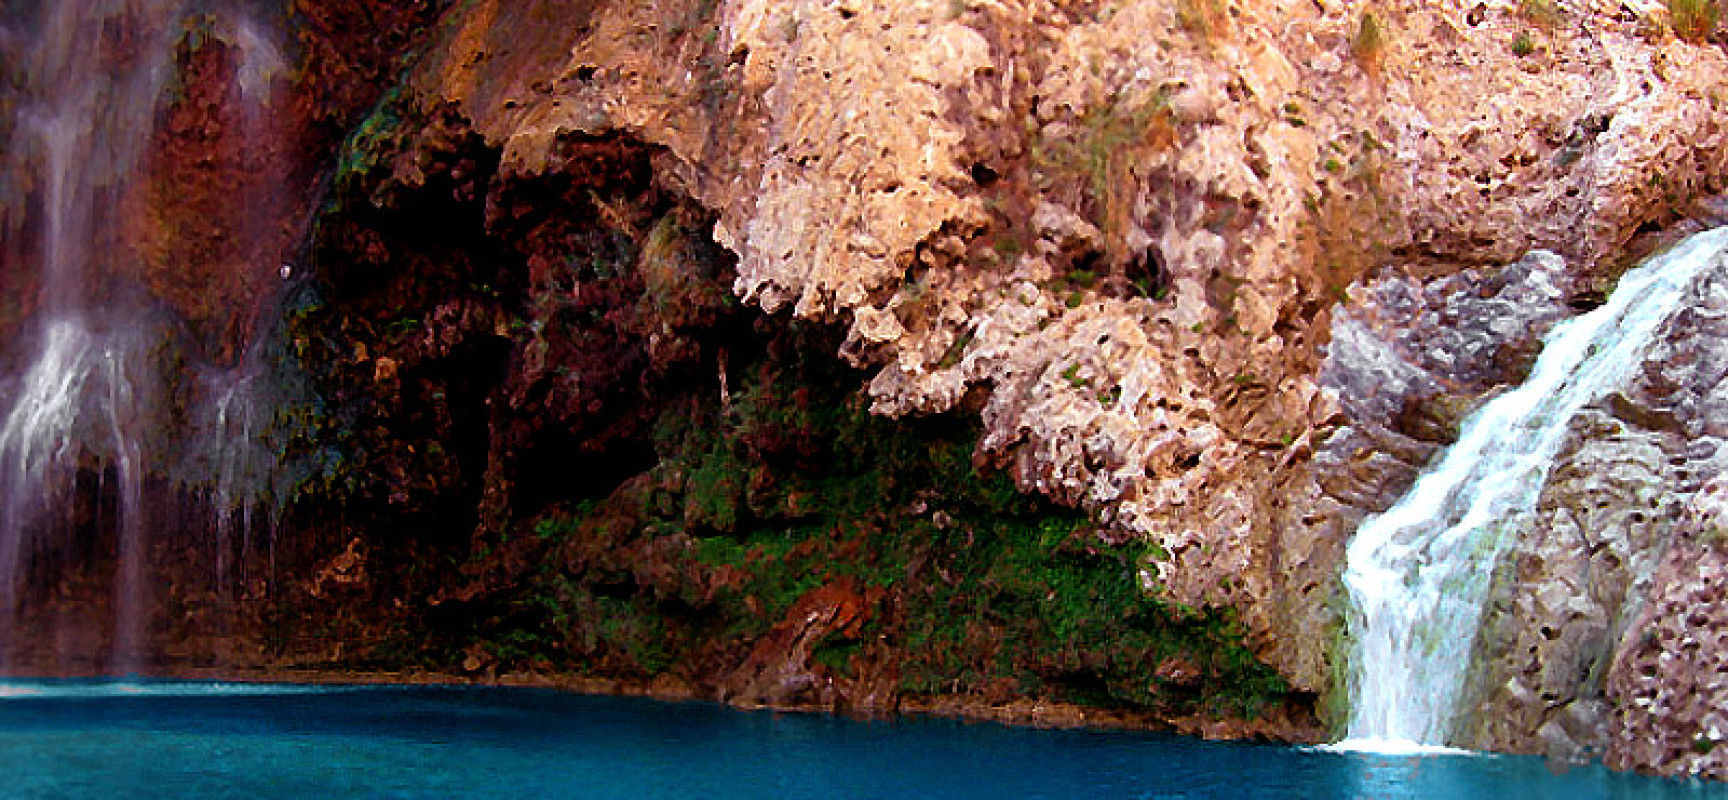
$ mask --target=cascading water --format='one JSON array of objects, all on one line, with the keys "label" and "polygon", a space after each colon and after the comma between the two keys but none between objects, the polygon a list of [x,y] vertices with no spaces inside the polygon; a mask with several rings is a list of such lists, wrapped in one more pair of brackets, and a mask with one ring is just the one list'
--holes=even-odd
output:
[{"label": "cascading water", "polygon": [[209,547],[216,586],[224,590],[255,583],[258,577],[244,572],[246,554],[262,545],[269,568],[274,566],[274,516],[295,477],[280,462],[282,428],[277,415],[287,393],[279,383],[281,376],[273,372],[256,347],[235,367],[203,369],[196,379],[198,397],[190,427],[196,433],[187,444],[184,460],[175,466],[179,480],[195,489],[192,499],[204,506],[202,517],[212,523]]},{"label": "cascading water", "polygon": [[1393,508],[1363,522],[1348,548],[1345,582],[1354,606],[1353,713],[1342,749],[1402,750],[1415,746],[1447,745],[1494,566],[1532,510],[1573,417],[1588,404],[1623,386],[1642,362],[1660,323],[1679,310],[1685,289],[1700,274],[1719,265],[1728,241],[1728,228],[1697,235],[1626,274],[1603,306],[1553,328],[1527,382],[1485,404],[1464,423],[1458,439]]},{"label": "cascading water", "polygon": [[[13,144],[40,170],[42,200],[40,344],[0,429],[0,575],[0,599],[8,630],[19,605],[24,563],[49,527],[53,511],[65,506],[79,458],[92,455],[114,469],[116,484],[117,571],[113,661],[124,668],[136,657],[143,589],[140,538],[143,444],[137,423],[151,397],[134,384],[146,335],[138,320],[107,318],[100,329],[92,322],[102,303],[86,290],[97,260],[120,257],[96,244],[106,239],[105,225],[117,218],[116,198],[147,144],[159,95],[171,67],[171,42],[162,21],[179,16],[178,3],[161,2],[128,8],[116,3],[52,3],[46,9],[23,70],[28,83]],[[117,24],[137,38],[127,52],[114,52],[102,39]],[[0,646],[11,652],[11,632],[0,634]]]},{"label": "cascading water", "polygon": [[[32,565],[39,557],[67,548],[73,527],[95,528],[111,539],[114,569],[107,669],[134,672],[143,658],[149,601],[145,482],[184,449],[214,451],[207,476],[221,505],[219,531],[228,531],[230,509],[252,507],[256,464],[275,462],[254,437],[269,393],[242,389],[259,371],[248,361],[225,370],[247,378],[226,378],[224,369],[208,368],[206,384],[230,384],[195,392],[219,410],[191,407],[192,432],[163,430],[174,415],[163,387],[174,382],[175,327],[136,277],[145,273],[136,209],[158,121],[176,77],[176,51],[199,10],[185,0],[83,0],[45,3],[33,11],[29,35],[10,30],[4,40],[12,51],[15,117],[6,151],[10,175],[1,176],[0,223],[34,246],[8,250],[15,259],[36,263],[39,279],[31,324],[24,328],[21,376],[6,386],[0,419],[0,668],[11,667],[23,643],[16,630]],[[231,13],[222,30],[236,49],[241,122],[258,117],[284,62],[259,26]],[[71,519],[81,474],[98,481],[95,521]]]},{"label": "cascading water", "polygon": [[[116,467],[121,575],[117,579],[117,631],[135,630],[137,600],[142,587],[136,553],[139,533],[136,521],[140,498],[141,443],[129,432],[135,429],[132,418],[138,398],[132,383],[139,360],[130,341],[101,341],[80,319],[75,317],[50,320],[39,355],[22,380],[22,386],[0,428],[0,569],[0,602],[8,616],[16,609],[27,548],[55,509],[66,506],[81,451],[103,452]],[[136,643],[117,632],[116,650]],[[9,644],[10,630],[0,629],[0,648]]]}]

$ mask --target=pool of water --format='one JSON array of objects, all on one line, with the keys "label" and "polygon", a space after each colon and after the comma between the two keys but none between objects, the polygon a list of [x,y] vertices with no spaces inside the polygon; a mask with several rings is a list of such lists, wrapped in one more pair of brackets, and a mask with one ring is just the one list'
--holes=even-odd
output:
[{"label": "pool of water", "polygon": [[0,798],[314,798],[531,798],[886,799],[895,798],[979,798],[988,800],[1242,798],[1615,798],[1728,797],[1725,786],[1620,775],[1595,767],[1552,772],[1541,759],[1474,755],[1391,757],[1243,743],[1215,743],[1157,734],[1031,730],[939,720],[857,721],[826,716],[745,712],[714,705],[572,695],[546,691],[436,687],[322,687],[170,682],[0,681]]}]

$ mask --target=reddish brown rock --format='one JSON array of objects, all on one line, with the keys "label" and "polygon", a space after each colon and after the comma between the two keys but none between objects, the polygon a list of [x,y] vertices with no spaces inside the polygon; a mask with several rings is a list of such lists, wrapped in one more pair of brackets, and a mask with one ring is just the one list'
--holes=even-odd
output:
[{"label": "reddish brown rock", "polygon": [[[272,45],[252,40],[224,41],[211,33],[181,41],[178,58],[183,89],[174,99],[151,143],[144,181],[138,187],[131,216],[147,287],[181,315],[209,356],[220,363],[231,363],[249,340],[259,314],[274,312],[269,306],[282,264],[293,260],[290,253],[311,196],[297,180],[304,180],[298,121],[282,114],[291,78]],[[245,86],[242,74],[263,85]]]},{"label": "reddish brown rock", "polygon": [[[855,681],[835,674],[834,670],[817,664],[813,651],[827,640],[858,641],[863,634],[863,625],[875,614],[886,593],[882,588],[861,586],[856,580],[847,578],[821,585],[800,597],[766,635],[757,640],[748,657],[722,682],[721,699],[744,706],[851,708],[880,711],[893,710],[874,705],[873,701],[893,697],[892,685],[872,691],[867,681]],[[861,689],[863,696],[855,699],[847,697]]]},{"label": "reddish brown rock", "polygon": [[[716,279],[764,310],[843,325],[850,333],[835,355],[868,370],[874,410],[906,417],[963,407],[985,424],[979,459],[1011,467],[1021,487],[1095,512],[1110,539],[1146,541],[1146,559],[1126,576],[1178,603],[1239,607],[1259,650],[1301,691],[1329,690],[1336,661],[1336,574],[1343,544],[1358,520],[1392,501],[1479,396],[1519,377],[1538,333],[1612,268],[1636,230],[1668,224],[1694,198],[1723,188],[1723,51],[1663,35],[1652,4],[1561,3],[1554,19],[1536,20],[1507,4],[1250,2],[1201,18],[1169,5],[1008,2],[624,2],[480,0],[454,7],[396,97],[359,131],[334,199],[355,209],[321,237],[321,281],[355,306],[328,335],[308,323],[297,342],[366,413],[353,504],[425,523],[380,536],[502,554],[448,596],[453,608],[506,588],[542,551],[504,539],[557,492],[551,473],[610,487],[638,461],[657,388],[695,369],[718,373],[720,408],[731,408],[727,354],[703,334],[733,299],[711,290]],[[328,142],[396,66],[390,59],[436,11],[426,3],[299,3],[307,72],[294,95],[309,140]],[[860,587],[836,581],[805,595],[731,675],[730,696],[747,703],[877,706],[893,695],[811,663],[824,639],[854,637],[876,602]],[[225,139],[233,123],[196,91],[177,106],[165,150],[213,149],[212,168],[168,158],[152,180],[203,209],[235,182],[233,171],[274,159]],[[150,235],[161,260],[186,247],[206,257],[158,283],[225,338],[233,308],[197,308],[185,279],[219,274],[228,244],[191,218],[164,217]],[[673,594],[690,540],[668,537],[639,551],[558,553],[572,570],[605,568],[643,591]],[[681,509],[686,528],[735,533],[737,506],[691,502]],[[797,432],[754,431],[752,452],[798,453]],[[580,260],[627,241],[630,269],[614,274]],[[216,47],[192,59],[217,87],[233,62]],[[1519,553],[1521,570],[1589,569],[1590,563]],[[1351,40],[1369,12],[1386,32],[1370,53]],[[1565,617],[1583,639],[1606,628],[1597,608]],[[1517,719],[1571,725],[1556,697]],[[1548,690],[1564,681],[1540,667],[1507,686]],[[1633,416],[1665,425],[1672,410],[1633,402]],[[1572,668],[1590,661],[1582,647],[1549,651]],[[1228,722],[1190,721],[1195,730],[1244,734]],[[479,672],[492,657],[452,643]],[[1165,680],[1186,681],[1186,664],[1162,663]],[[771,482],[759,471],[736,478],[757,490]],[[882,663],[865,642],[854,662]],[[730,255],[703,251],[707,231]],[[1537,246],[1559,254],[1517,260]]]}]

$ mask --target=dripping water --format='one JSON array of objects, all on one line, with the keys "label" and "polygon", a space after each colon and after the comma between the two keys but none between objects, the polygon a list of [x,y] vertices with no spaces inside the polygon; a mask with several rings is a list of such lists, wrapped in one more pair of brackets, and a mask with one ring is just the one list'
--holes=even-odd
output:
[{"label": "dripping water", "polygon": [[[276,458],[259,437],[276,399],[256,358],[241,357],[233,367],[200,366],[197,352],[183,347],[159,303],[132,279],[145,271],[127,223],[136,221],[136,203],[157,122],[176,78],[176,48],[199,9],[187,0],[80,0],[42,3],[22,19],[0,21],[0,40],[12,65],[12,125],[0,155],[9,163],[0,178],[0,237],[35,241],[35,247],[11,246],[1,254],[34,266],[39,282],[19,343],[17,376],[0,384],[0,409],[0,669],[17,668],[16,655],[26,649],[19,618],[29,612],[31,571],[46,556],[69,549],[78,527],[112,541],[111,631],[107,634],[106,670],[136,673],[145,662],[150,603],[149,540],[169,522],[146,513],[146,486],[155,479],[181,483],[207,495],[213,509],[218,580],[229,578],[229,553],[250,547],[259,490]],[[231,8],[214,28],[236,51],[237,112],[246,137],[269,135],[270,92],[287,67],[268,30]],[[236,196],[256,230],[234,231],[240,237],[258,236],[284,198]],[[169,384],[187,379],[178,363],[197,376],[185,429],[177,428]],[[74,520],[79,475],[97,475],[96,519]]]},{"label": "dripping water", "polygon": [[148,326],[138,310],[115,304],[113,295],[96,291],[124,255],[111,245],[120,196],[146,148],[158,100],[173,63],[167,21],[181,13],[177,2],[149,3],[82,2],[46,4],[22,69],[26,84],[12,144],[39,173],[32,176],[41,187],[41,305],[37,313],[38,350],[21,379],[0,428],[0,602],[7,633],[0,633],[0,645],[12,652],[11,624],[20,607],[24,570],[34,547],[55,545],[38,541],[52,517],[66,508],[73,477],[83,459],[94,458],[114,470],[116,552],[115,623],[110,658],[117,669],[130,669],[137,657],[144,599],[141,504],[145,452],[138,421],[147,416],[151,394],[137,384]]}]

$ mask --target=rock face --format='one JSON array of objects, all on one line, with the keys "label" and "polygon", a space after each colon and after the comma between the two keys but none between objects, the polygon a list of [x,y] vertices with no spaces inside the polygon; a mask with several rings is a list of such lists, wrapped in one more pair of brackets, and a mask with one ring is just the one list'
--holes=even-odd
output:
[{"label": "rock face", "polygon": [[335,455],[295,505],[302,538],[347,545],[320,557],[280,601],[288,618],[336,619],[341,636],[290,634],[283,662],[426,664],[478,677],[574,675],[754,706],[847,709],[868,714],[927,707],[1053,721],[1013,710],[1048,702],[1131,708],[1139,723],[1297,739],[1318,739],[1312,692],[1292,688],[1244,645],[1246,630],[1230,610],[1196,608],[1142,592],[1144,543],[1102,535],[1084,516],[1017,493],[1006,474],[972,458],[979,434],[971,414],[892,421],[868,412],[861,376],[837,359],[845,328],[762,314],[730,295],[739,261],[713,241],[714,216],[662,179],[663,149],[622,134],[561,138],[557,170],[518,174],[454,107],[403,91],[385,101],[352,141],[313,240],[319,297],[299,309],[288,332],[327,407],[310,439]]},{"label": "rock face", "polygon": [[[140,95],[140,86],[102,86],[98,105],[138,104],[157,124],[138,145],[104,141],[89,147],[122,152],[81,203],[107,208],[82,268],[88,277],[86,291],[109,307],[137,301],[131,294],[148,294],[148,302],[172,310],[195,357],[232,365],[255,336],[262,314],[272,314],[281,265],[297,261],[321,179],[335,146],[383,90],[393,63],[443,9],[441,2],[336,2],[298,1],[200,11],[176,2],[91,7],[109,39],[91,45],[90,57],[115,70],[137,60],[161,60],[153,69],[173,76],[159,96]],[[63,70],[36,54],[32,42],[78,33],[46,29],[68,23],[45,10],[16,4],[0,11],[0,53],[9,65],[0,79],[0,138],[8,142],[0,206],[0,281],[6,290],[0,325],[9,333],[36,304],[51,169],[36,137],[13,129],[18,112],[74,88],[52,84]],[[171,53],[149,52],[160,41]]]},{"label": "rock face", "polygon": [[[157,582],[131,578],[150,548],[165,584],[192,576],[172,613],[185,628],[219,629],[213,618],[250,615],[228,600],[251,595],[267,555],[266,519],[295,479],[272,485],[280,452],[266,428],[293,411],[274,404],[296,396],[295,369],[263,334],[279,327],[284,279],[294,274],[319,185],[340,136],[384,89],[375,78],[330,91],[327,74],[379,71],[438,9],[432,2],[384,12],[384,3],[344,4],[348,11],[370,15],[372,30],[315,28],[291,10],[316,13],[319,3],[195,3],[164,1],[60,4],[7,3],[0,14],[0,262],[0,368],[5,372],[5,470],[13,497],[42,497],[40,508],[8,500],[5,628],[19,605],[38,610],[0,657],[10,669],[113,666],[132,655],[99,655],[104,649],[126,650],[146,625],[133,615]],[[339,57],[297,64],[296,55],[333,50]],[[297,26],[299,49],[285,41],[290,26]],[[237,562],[250,559],[261,565],[250,576]]]},{"label": "rock face", "polygon": [[[728,679],[722,698],[745,705],[783,705],[795,698],[808,697],[820,706],[843,707],[842,697],[837,695],[833,677],[813,668],[815,650],[830,636],[849,641],[859,639],[872,614],[872,606],[880,604],[887,593],[878,586],[867,590],[854,580],[841,580],[818,587],[799,598],[788,611],[786,617],[755,643],[750,654]],[[879,708],[880,698],[895,692],[891,681],[888,686],[866,687],[860,705],[868,709]]]},{"label": "rock face", "polygon": [[[1337,640],[1342,589],[1335,585],[1349,536],[1367,514],[1386,510],[1407,489],[1439,449],[1455,440],[1461,420],[1491,389],[1519,382],[1531,365],[1547,330],[1572,312],[1564,302],[1573,292],[1561,257],[1540,250],[1503,268],[1478,268],[1431,281],[1396,269],[1349,288],[1350,305],[1336,312],[1319,381],[1326,397],[1335,399],[1335,410],[1327,425],[1303,445],[1312,454],[1289,470],[1288,491],[1279,507],[1276,574],[1287,575],[1290,582],[1274,592],[1277,628],[1299,632],[1298,641],[1325,642]],[[1342,670],[1342,663],[1308,662],[1308,670]],[[1317,659],[1325,653],[1291,648],[1302,657]]]},{"label": "rock face", "polygon": [[[674,3],[640,6],[490,0],[456,12],[411,86],[454,107],[502,154],[505,174],[529,176],[560,169],[560,141],[622,130],[660,147],[655,174],[719,216],[714,238],[739,256],[735,289],[747,301],[849,325],[845,357],[871,371],[875,411],[898,416],[952,409],[972,387],[985,391],[983,454],[1011,465],[1022,487],[1093,509],[1118,533],[1158,544],[1157,580],[1177,599],[1244,607],[1269,653],[1299,685],[1320,690],[1330,680],[1315,638],[1278,636],[1281,598],[1306,553],[1334,551],[1362,510],[1386,498],[1304,512],[1321,529],[1290,548],[1268,520],[1289,518],[1284,498],[1335,415],[1317,380],[1320,355],[1347,286],[1366,271],[1394,261],[1440,276],[1472,264],[1509,262],[1535,247],[1560,253],[1581,283],[1605,272],[1639,226],[1667,221],[1689,198],[1720,188],[1722,117],[1712,109],[1728,63],[1720,51],[1663,34],[1659,11],[1573,3],[1533,10],[1467,3],[1098,5],[1045,2]],[[500,36],[511,24],[562,13],[574,23],[535,35]],[[1482,376],[1441,371],[1438,380],[1483,389]],[[1297,584],[1328,595],[1322,570]]]},{"label": "rock face", "polygon": [[1728,780],[1728,762],[1719,746],[1728,732],[1723,709],[1728,706],[1728,662],[1724,662],[1722,632],[1728,625],[1721,600],[1728,569],[1722,546],[1724,498],[1728,485],[1715,478],[1693,500],[1679,524],[1680,530],[1654,577],[1655,587],[1645,608],[1634,620],[1606,675],[1606,694],[1614,708],[1606,723],[1606,763],[1617,768]]},{"label": "rock face", "polygon": [[[906,423],[980,424],[970,469],[1006,468],[1019,489],[1086,512],[1097,530],[1046,545],[1164,603],[1141,620],[1183,630],[1179,653],[1158,637],[1106,655],[1034,651],[1003,656],[1027,677],[1188,714],[1210,680],[1258,674],[1223,643],[1241,638],[1289,684],[1265,691],[1297,711],[1336,685],[1342,547],[1360,519],[1391,504],[1482,397],[1521,378],[1546,328],[1597,298],[1646,232],[1669,226],[1728,181],[1728,58],[1719,46],[1676,38],[1655,3],[1212,0],[1119,4],[1057,0],[667,0],[476,0],[450,6],[396,86],[349,140],[313,240],[312,299],[295,309],[290,341],[331,410],[302,448],[343,457],[311,494],[345,509],[339,523],[299,510],[308,563],[329,563],[368,525],[373,562],[462,553],[464,584],[425,599],[435,628],[455,618],[559,632],[561,651],[623,673],[663,660],[557,608],[636,613],[627,642],[658,641],[729,677],[714,689],[749,702],[880,697],[895,664],[859,636],[863,617],[908,634],[902,606],[829,574],[772,607],[760,645],[694,646],[679,627],[724,606],[741,573],[690,561],[708,538],[738,538],[751,524],[811,519],[810,487],[781,479],[816,462],[815,401],[771,391],[819,355],[861,370],[870,412]],[[1616,687],[1603,671],[1646,592],[1691,592],[1695,579],[1649,577],[1707,463],[1716,396],[1710,333],[1674,331],[1672,356],[1581,424],[1526,541],[1502,566],[1481,656],[1476,739],[1485,746],[1568,755],[1606,746]],[[390,71],[388,54],[441,10],[437,3],[301,4],[304,60],[346,55],[301,79],[300,126],[327,139]],[[935,609],[966,581],[955,510],[917,494],[887,520],[943,532],[938,555],[880,547]],[[995,619],[951,641],[977,695],[1011,693],[982,654],[1010,622]],[[524,544],[524,535],[571,514],[590,544]],[[213,199],[224,185],[166,168],[156,183]],[[733,436],[717,445],[668,420],[669,408]],[[511,661],[450,643],[477,672]],[[399,599],[428,584],[406,577],[368,590]],[[392,610],[359,609],[352,631],[375,631]],[[217,50],[193,60],[215,74],[232,66]],[[1152,679],[1120,667],[1155,656]],[[189,221],[168,238],[207,241]],[[236,153],[233,164],[265,163],[271,154]]]},{"label": "rock face", "polygon": [[[654,228],[659,201],[631,200],[580,176],[634,162],[631,185],[689,205],[682,219],[712,218],[714,240],[734,257],[732,292],[766,311],[843,326],[839,356],[868,372],[872,411],[907,418],[960,409],[983,420],[978,459],[1009,468],[1021,488],[1095,513],[1107,539],[1147,544],[1146,583],[1174,602],[1239,610],[1258,651],[1298,689],[1323,693],[1333,686],[1341,548],[1360,518],[1391,503],[1481,396],[1520,378],[1545,328],[1599,294],[1637,231],[1672,223],[1693,199],[1721,189],[1723,52],[1666,34],[1660,9],[1590,4],[1268,3],[1104,6],[1053,2],[674,2],[655,5],[484,0],[454,9],[401,90],[400,111],[428,123],[396,161],[392,188],[370,202],[409,209],[419,196],[447,196],[523,242],[570,223],[540,218],[539,187],[558,187],[573,215],[625,231]],[[1609,502],[1606,518],[1554,522],[1507,567],[1508,597],[1522,574],[1550,589],[1496,610],[1492,674],[1482,702],[1529,712],[1481,741],[1522,751],[1560,748],[1541,729],[1598,697],[1569,675],[1599,661],[1638,595],[1636,580],[1667,535],[1657,513],[1625,506],[1654,486],[1682,486],[1666,432],[1617,428],[1618,410],[1580,435],[1542,513],[1557,520],[1584,497]],[[497,535],[520,510],[509,454],[531,431],[508,420],[541,400],[529,380],[505,417],[494,416],[478,541]],[[570,425],[605,405],[598,363],[551,400]],[[552,263],[529,269],[535,304],[586,303],[599,284],[566,285]],[[483,299],[436,312],[477,332],[503,324],[508,308]],[[667,319],[644,363],[679,363],[677,341],[704,323]],[[547,341],[534,362],[549,371],[597,350]],[[398,356],[356,356],[352,365],[388,380]],[[1614,529],[1561,557],[1566,535]]]},{"label": "rock face", "polygon": [[[1514,550],[1498,566],[1488,611],[1478,640],[1466,742],[1488,748],[1543,753],[1568,761],[1609,753],[1610,763],[1670,774],[1699,773],[1705,768],[1662,749],[1704,716],[1701,709],[1677,707],[1666,712],[1672,726],[1658,736],[1649,729],[1653,697],[1630,664],[1638,658],[1663,660],[1662,674],[1678,682],[1710,682],[1709,667],[1674,661],[1658,652],[1683,646],[1676,638],[1656,639],[1665,623],[1693,638],[1711,635],[1700,617],[1661,621],[1675,610],[1675,595],[1713,592],[1720,581],[1707,572],[1672,573],[1711,563],[1695,541],[1715,496],[1699,487],[1722,470],[1720,406],[1726,372],[1719,354],[1728,284],[1719,264],[1688,291],[1684,310],[1662,327],[1648,361],[1625,390],[1607,397],[1574,422],[1558,465]],[[1686,567],[1673,566],[1676,552],[1688,562]]]},{"label": "rock face", "polygon": [[1667,550],[1684,485],[1668,457],[1676,442],[1660,434],[1632,428],[1604,413],[1587,414],[1575,427],[1572,447],[1561,452],[1562,465],[1546,487],[1534,520],[1528,520],[1516,547],[1501,562],[1480,636],[1472,694],[1480,695],[1469,740],[1478,747],[1544,753],[1561,760],[1577,760],[1600,754],[1606,712],[1603,680],[1615,649],[1648,592],[1655,564]]},{"label": "rock face", "polygon": [[[1724,440],[1728,438],[1721,409],[1728,396],[1728,367],[1718,342],[1728,331],[1728,280],[1719,271],[1699,287],[1694,304],[1673,326],[1660,362],[1653,360],[1638,388],[1620,404],[1625,424],[1659,432],[1665,445],[1664,463],[1675,476],[1668,497],[1652,498],[1671,533],[1666,552],[1643,574],[1651,586],[1604,666],[1606,700],[1612,710],[1604,726],[1606,761],[1614,767],[1728,780],[1722,753],[1715,748],[1723,738],[1724,670],[1718,643],[1724,629],[1720,600],[1725,584],[1722,540]],[[1673,494],[1687,500],[1676,504]]]}]

